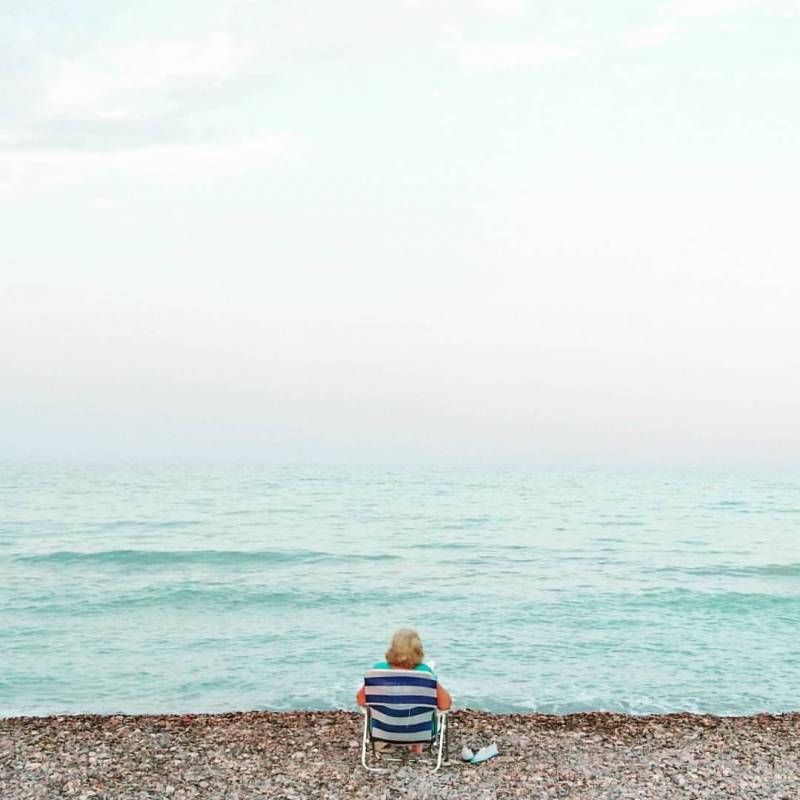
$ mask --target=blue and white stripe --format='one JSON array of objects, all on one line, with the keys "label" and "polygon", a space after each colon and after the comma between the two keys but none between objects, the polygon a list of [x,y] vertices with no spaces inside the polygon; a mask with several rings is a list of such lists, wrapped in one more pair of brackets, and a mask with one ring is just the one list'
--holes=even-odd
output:
[{"label": "blue and white stripe", "polygon": [[437,680],[432,674],[413,670],[378,669],[367,672],[365,679],[365,690],[366,702],[369,707],[372,721],[372,734],[374,738],[392,742],[426,742],[431,740],[437,699]]}]

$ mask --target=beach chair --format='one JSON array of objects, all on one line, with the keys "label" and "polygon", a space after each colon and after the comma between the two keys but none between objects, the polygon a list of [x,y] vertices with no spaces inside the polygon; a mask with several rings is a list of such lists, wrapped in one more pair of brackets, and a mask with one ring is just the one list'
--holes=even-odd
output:
[{"label": "beach chair", "polygon": [[372,772],[383,772],[387,770],[370,765],[367,755],[370,749],[373,762],[377,756],[376,744],[381,742],[397,746],[390,749],[399,753],[402,758],[385,757],[389,760],[407,760],[409,744],[422,744],[423,751],[436,755],[435,771],[441,767],[442,761],[448,759],[447,712],[437,709],[437,680],[432,673],[419,670],[385,669],[372,669],[366,673],[364,681],[366,705],[364,709],[364,724],[362,740],[362,766]]}]

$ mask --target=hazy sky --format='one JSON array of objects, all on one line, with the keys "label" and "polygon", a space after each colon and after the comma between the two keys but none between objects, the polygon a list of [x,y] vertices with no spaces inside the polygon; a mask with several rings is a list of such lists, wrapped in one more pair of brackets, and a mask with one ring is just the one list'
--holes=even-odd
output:
[{"label": "hazy sky", "polygon": [[1,0],[0,34],[0,460],[100,460],[648,466],[792,466],[800,453],[800,57],[800,0],[362,0],[173,0]]}]

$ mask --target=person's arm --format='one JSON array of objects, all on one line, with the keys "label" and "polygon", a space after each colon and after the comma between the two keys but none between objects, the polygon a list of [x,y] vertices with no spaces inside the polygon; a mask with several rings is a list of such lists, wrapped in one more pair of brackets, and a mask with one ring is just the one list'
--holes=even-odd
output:
[{"label": "person's arm", "polygon": [[[356,696],[356,700],[359,706],[364,707],[366,706],[365,689],[363,685],[359,690]],[[438,696],[437,701],[438,703]]]},{"label": "person's arm", "polygon": [[449,710],[452,705],[452,699],[449,693],[441,684],[437,683],[437,707],[441,710]]}]

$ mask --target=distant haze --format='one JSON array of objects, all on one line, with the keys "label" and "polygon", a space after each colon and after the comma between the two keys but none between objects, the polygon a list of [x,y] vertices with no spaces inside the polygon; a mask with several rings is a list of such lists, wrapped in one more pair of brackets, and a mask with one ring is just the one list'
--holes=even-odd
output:
[{"label": "distant haze", "polygon": [[800,449],[800,243],[798,217],[800,105],[800,4],[792,0],[686,0],[602,3],[481,0],[263,3],[235,0],[180,5],[79,0],[59,7],[11,1],[0,12],[3,47],[0,92],[0,460],[428,464],[567,466],[793,466]]}]

